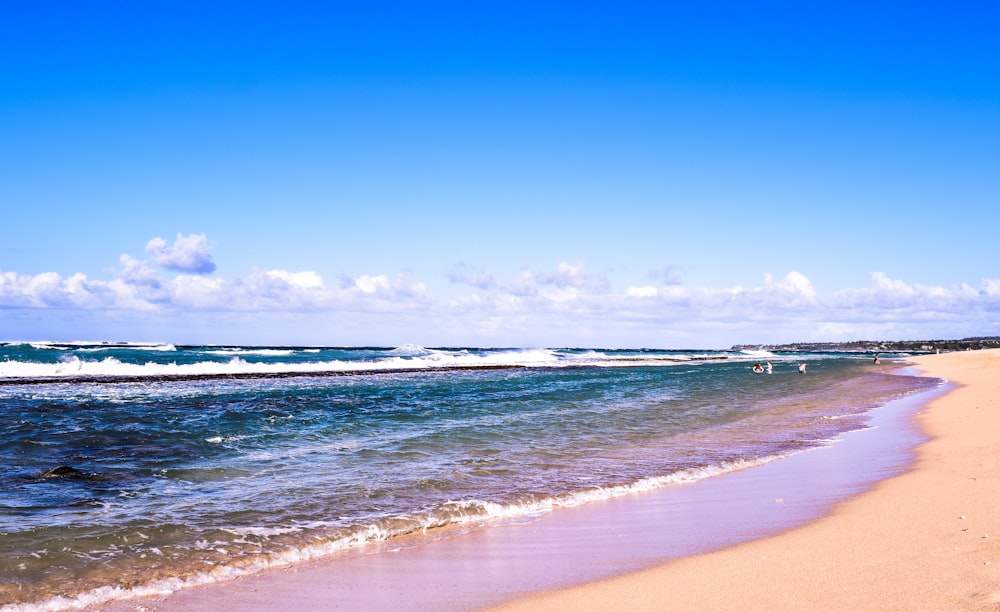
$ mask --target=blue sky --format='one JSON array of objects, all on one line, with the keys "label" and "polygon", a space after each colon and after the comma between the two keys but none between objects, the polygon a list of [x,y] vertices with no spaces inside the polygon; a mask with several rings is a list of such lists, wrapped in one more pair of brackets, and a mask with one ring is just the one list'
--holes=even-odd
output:
[{"label": "blue sky", "polygon": [[552,346],[719,348],[734,344],[826,340],[946,338],[1000,334],[1000,264],[994,236],[1000,224],[1000,9],[984,2],[931,7],[909,3],[703,3],[687,7],[641,3],[338,3],[38,2],[0,1],[0,340],[116,340],[258,344]]}]

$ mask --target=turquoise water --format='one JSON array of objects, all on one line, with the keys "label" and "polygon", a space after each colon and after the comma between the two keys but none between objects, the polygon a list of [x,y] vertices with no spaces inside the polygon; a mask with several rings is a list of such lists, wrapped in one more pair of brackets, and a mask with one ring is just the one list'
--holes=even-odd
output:
[{"label": "turquoise water", "polygon": [[[748,354],[735,352],[478,349],[271,347],[207,347],[38,343],[0,345],[0,458],[6,467],[0,475],[0,603],[33,603],[59,607],[117,597],[122,589],[169,589],[362,547],[369,543],[454,525],[475,528],[749,467],[825,443],[843,432],[864,427],[869,410],[890,400],[935,385],[937,381],[892,373],[891,355],[875,368],[868,357],[839,354]],[[773,362],[773,374],[754,374],[750,367],[759,359]],[[802,359],[810,364],[806,375],[797,372]]]}]

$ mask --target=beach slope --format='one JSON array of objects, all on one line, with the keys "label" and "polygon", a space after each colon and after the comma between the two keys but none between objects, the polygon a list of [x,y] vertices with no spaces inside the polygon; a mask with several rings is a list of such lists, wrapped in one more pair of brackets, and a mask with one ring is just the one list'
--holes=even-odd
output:
[{"label": "beach slope", "polygon": [[914,469],[878,484],[873,490],[838,505],[831,515],[780,535],[731,547],[714,553],[683,558],[652,569],[566,589],[542,593],[501,606],[502,611],[585,610],[1000,610],[1000,349],[921,356],[913,361],[927,375],[945,378],[955,385],[952,391],[931,401],[915,418],[930,440],[920,446]]}]

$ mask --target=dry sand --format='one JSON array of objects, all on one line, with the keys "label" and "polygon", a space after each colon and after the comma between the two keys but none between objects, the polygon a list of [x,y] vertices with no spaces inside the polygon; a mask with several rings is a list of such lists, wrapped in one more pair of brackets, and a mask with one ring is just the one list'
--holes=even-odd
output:
[{"label": "dry sand", "polygon": [[504,611],[561,610],[1000,610],[1000,357],[1000,349],[925,356],[914,360],[921,371],[956,382],[955,390],[930,402],[917,416],[918,424],[932,439],[919,447],[915,469],[879,484],[873,490],[837,506],[831,515],[780,535],[735,546],[722,551],[680,559],[656,568],[563,590],[547,592],[503,606]]}]

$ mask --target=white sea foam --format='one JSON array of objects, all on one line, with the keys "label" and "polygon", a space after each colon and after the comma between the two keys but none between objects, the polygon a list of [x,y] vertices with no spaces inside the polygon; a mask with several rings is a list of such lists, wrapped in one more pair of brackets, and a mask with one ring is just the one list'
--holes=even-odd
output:
[{"label": "white sea foam", "polygon": [[[390,352],[388,357],[305,361],[253,361],[254,357],[288,357],[297,351],[290,349],[266,349],[226,348],[199,350],[202,355],[230,357],[225,361],[210,359],[193,363],[161,362],[130,363],[111,356],[100,359],[92,359],[76,354],[68,355],[56,363],[8,360],[0,361],[0,378],[137,377],[169,377],[298,375],[396,370],[409,371],[457,368],[519,367],[609,367],[662,366],[689,361],[691,356],[679,354],[607,354],[596,351],[577,353],[546,349],[517,349],[485,351],[428,349],[414,345],[406,345]],[[144,345],[143,350],[176,351],[175,345]],[[92,350],[106,350],[103,346]]]},{"label": "white sea foam", "polygon": [[54,343],[44,342],[30,342],[25,344],[27,344],[33,348],[41,350],[72,350],[75,348],[70,346],[56,345]]},{"label": "white sea foam", "polygon": [[431,351],[417,344],[404,344],[388,352],[391,354],[401,356],[421,356],[429,354]]},{"label": "white sea foam", "polygon": [[[342,361],[338,360],[297,363],[280,362],[272,363],[249,362],[235,355],[226,362],[206,361],[188,364],[147,362],[143,364],[125,363],[111,356],[98,360],[82,359],[74,354],[56,363],[45,363],[18,361],[0,361],[0,377],[19,378],[102,376],[126,376],[145,377],[168,376],[200,376],[250,374],[268,374],[330,372],[346,372],[363,370],[416,369],[439,368],[445,366],[507,364],[520,363],[516,357],[502,356],[498,359],[465,355],[452,356],[440,353],[433,353],[425,357],[409,359],[394,357],[376,361]],[[527,363],[535,360],[527,359],[520,362]]]},{"label": "white sea foam", "polygon": [[72,350],[76,350],[82,352],[93,352],[115,350],[135,350],[165,352],[177,352],[176,346],[172,344],[151,344],[129,343],[123,343],[121,344],[112,344],[92,346],[88,345],[82,345],[78,347],[72,347]]},{"label": "white sea foam", "polygon": [[5,343],[9,346],[20,346],[27,345],[40,350],[76,350],[80,351],[93,350],[131,349],[161,351],[177,351],[175,345],[167,343],[127,342],[107,342],[73,341],[64,342],[48,341],[31,341],[27,342],[13,342]]},{"label": "white sea foam", "polygon": [[264,348],[258,349],[236,347],[232,348],[222,348],[199,351],[198,352],[203,354],[218,355],[265,356],[288,356],[294,354],[296,351],[292,349],[268,349]]},{"label": "white sea foam", "polygon": [[[253,536],[261,538],[265,538],[292,533],[298,533],[302,531],[302,527],[295,526],[289,527],[236,527],[222,528],[223,531],[245,538],[249,536]],[[240,540],[235,541],[240,543]]]}]

